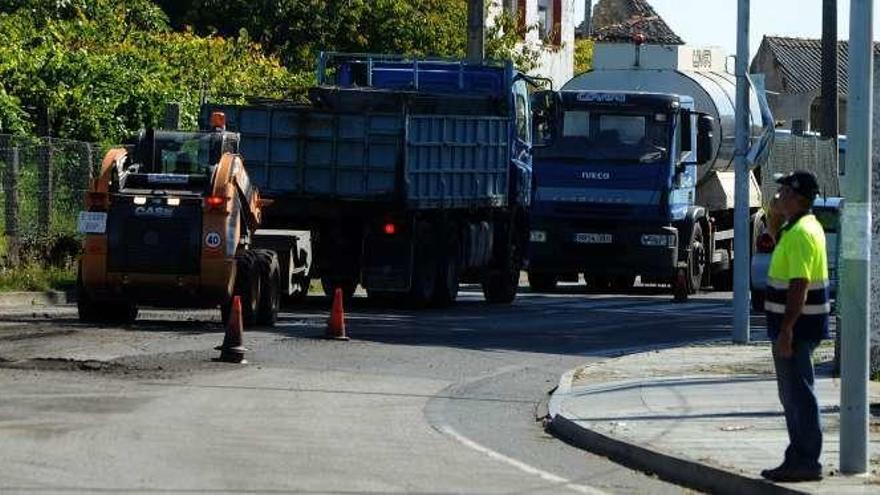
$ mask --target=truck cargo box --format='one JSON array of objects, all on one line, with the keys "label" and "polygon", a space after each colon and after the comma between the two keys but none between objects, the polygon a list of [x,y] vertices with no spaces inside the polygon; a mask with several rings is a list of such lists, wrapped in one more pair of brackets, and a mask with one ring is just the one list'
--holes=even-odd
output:
[{"label": "truck cargo box", "polygon": [[[205,105],[202,109],[202,124],[214,110],[226,113],[228,129],[241,133],[240,149],[252,178],[267,197],[288,202],[319,200],[396,203],[410,209],[461,208],[504,205],[507,200],[509,166],[509,119],[496,116],[432,114],[412,115],[404,111],[392,113],[351,113],[318,109],[304,105],[265,102],[249,105]],[[364,91],[364,99],[375,98],[372,92]]]}]

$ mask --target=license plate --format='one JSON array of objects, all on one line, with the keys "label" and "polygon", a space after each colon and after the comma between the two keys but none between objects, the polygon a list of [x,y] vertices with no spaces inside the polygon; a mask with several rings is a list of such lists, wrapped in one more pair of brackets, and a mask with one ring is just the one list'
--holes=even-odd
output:
[{"label": "license plate", "polygon": [[78,219],[78,232],[84,234],[103,234],[106,230],[107,212],[90,212],[80,211]]},{"label": "license plate", "polygon": [[586,233],[579,233],[575,235],[575,242],[583,244],[612,244],[612,234]]}]

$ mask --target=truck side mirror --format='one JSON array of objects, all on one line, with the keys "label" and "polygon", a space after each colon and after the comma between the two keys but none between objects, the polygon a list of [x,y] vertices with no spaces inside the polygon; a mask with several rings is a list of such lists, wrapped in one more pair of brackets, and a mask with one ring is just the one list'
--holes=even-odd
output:
[{"label": "truck side mirror", "polygon": [[554,123],[556,95],[555,91],[538,91],[531,94],[532,120],[532,135],[533,147],[546,147],[552,138],[555,121]]},{"label": "truck side mirror", "polygon": [[701,165],[707,163],[712,160],[713,156],[714,120],[710,115],[700,114],[697,123],[697,163]]}]

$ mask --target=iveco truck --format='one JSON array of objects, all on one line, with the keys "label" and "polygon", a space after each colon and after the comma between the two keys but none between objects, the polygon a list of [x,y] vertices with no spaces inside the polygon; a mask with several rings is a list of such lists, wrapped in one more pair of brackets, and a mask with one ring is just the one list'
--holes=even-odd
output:
[{"label": "iveco truck", "polygon": [[[724,71],[724,58],[718,51],[654,45],[598,44],[595,53],[595,69],[571,80],[559,91],[536,94],[536,123],[541,129],[542,146],[536,148],[534,159],[535,188],[531,215],[528,272],[531,288],[538,291],[553,290],[558,280],[575,279],[582,273],[588,285],[598,290],[631,288],[637,276],[647,283],[684,285],[689,294],[709,285],[725,290],[732,287],[734,179],[734,112],[735,78]],[[772,118],[760,92],[752,91],[749,113],[751,125],[751,167],[759,166],[772,133]],[[750,207],[755,230],[761,222],[760,188],[750,172]]]}]

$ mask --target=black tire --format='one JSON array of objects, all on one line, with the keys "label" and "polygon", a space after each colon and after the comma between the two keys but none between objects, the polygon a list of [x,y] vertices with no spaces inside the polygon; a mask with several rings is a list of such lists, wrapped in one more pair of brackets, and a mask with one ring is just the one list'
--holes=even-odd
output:
[{"label": "black tire", "polygon": [[764,311],[765,291],[752,289],[750,295],[751,307],[754,312],[759,313]]},{"label": "black tire", "polygon": [[459,277],[460,271],[458,251],[458,247],[456,243],[455,245],[447,247],[447,251],[440,262],[437,267],[437,275],[435,284],[433,305],[437,307],[447,307],[455,303],[459,290],[460,282]]},{"label": "black tire", "polygon": [[731,263],[728,269],[717,272],[711,275],[711,280],[714,291],[728,292],[733,290],[733,267]]},{"label": "black tire", "polygon": [[414,307],[421,308],[428,306],[434,301],[438,280],[438,263],[437,258],[431,250],[425,246],[421,246],[416,248],[416,255],[414,262],[411,285],[409,293],[409,301]]},{"label": "black tire", "polygon": [[76,290],[77,306],[79,320],[84,323],[98,323],[100,320],[100,309],[88,293],[84,287],[80,265],[77,272]]},{"label": "black tire", "polygon": [[520,273],[522,266],[522,262],[519,256],[517,245],[511,245],[507,250],[506,256],[500,267],[489,270],[482,284],[482,288],[486,301],[491,304],[509,304],[515,299],[519,283]]},{"label": "black tire", "polygon": [[266,250],[255,250],[256,263],[259,271],[261,290],[258,304],[256,320],[257,324],[265,326],[274,326],[277,320],[280,303],[280,266],[277,255],[274,251]]},{"label": "black tire", "polygon": [[311,280],[308,276],[305,276],[295,280],[291,281],[293,288],[293,292],[285,297],[286,302],[289,303],[294,304],[303,302],[307,297],[309,292]]},{"label": "black tire", "polygon": [[687,289],[689,294],[695,294],[700,290],[705,273],[706,265],[706,256],[705,241],[700,223],[695,223],[691,234],[690,245],[687,258]]},{"label": "black tire", "polygon": [[77,307],[79,320],[84,323],[97,324],[129,324],[135,321],[139,313],[139,309],[135,303],[128,301],[107,301],[105,302],[93,299],[85,288],[82,280],[81,265],[78,269],[76,287]]},{"label": "black tire", "polygon": [[559,278],[557,274],[536,272],[528,271],[528,280],[530,288],[532,292],[553,292],[557,287]]},{"label": "black tire", "polygon": [[635,282],[636,277],[633,275],[621,275],[612,277],[610,283],[611,289],[615,291],[622,292],[628,291],[633,289]]},{"label": "black tire", "polygon": [[585,281],[588,289],[595,292],[605,292],[611,289],[612,280],[610,276],[600,275],[590,275],[584,274]]},{"label": "black tire", "polygon": [[[262,288],[260,272],[256,256],[253,251],[248,250],[243,252],[236,257],[236,272],[233,292],[233,296],[239,296],[242,308],[242,323],[245,328],[256,326]],[[224,324],[228,322],[231,310],[232,300],[221,306],[221,317]]]}]

